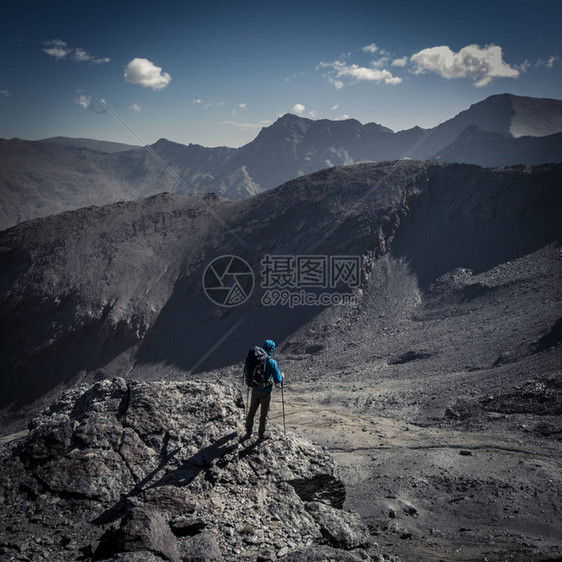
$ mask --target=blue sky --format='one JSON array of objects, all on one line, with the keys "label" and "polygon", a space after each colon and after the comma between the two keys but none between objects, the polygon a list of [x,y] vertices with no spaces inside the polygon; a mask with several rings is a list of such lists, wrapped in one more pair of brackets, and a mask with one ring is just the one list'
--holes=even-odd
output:
[{"label": "blue sky", "polygon": [[413,2],[405,1],[316,1],[250,2],[138,0],[134,2],[74,1],[27,2],[6,0],[1,20],[0,138],[38,139],[56,135],[94,138],[140,144],[131,131],[146,144],[163,137],[188,144],[240,146],[253,139],[260,130],[288,111],[316,119],[353,117],[364,123],[376,121],[397,131],[417,125],[428,128],[492,94],[507,92],[525,96],[562,98],[562,48],[558,26],[562,18],[562,1]]}]

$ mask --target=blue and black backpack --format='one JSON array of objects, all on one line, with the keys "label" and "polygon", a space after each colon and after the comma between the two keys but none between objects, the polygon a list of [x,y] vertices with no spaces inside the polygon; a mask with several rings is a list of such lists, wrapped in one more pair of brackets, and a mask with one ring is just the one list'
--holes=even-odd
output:
[{"label": "blue and black backpack", "polygon": [[272,377],[267,375],[267,365],[268,353],[262,348],[257,346],[247,352],[248,353],[244,367],[244,372],[245,382],[247,386],[258,390],[262,390],[273,386]]}]

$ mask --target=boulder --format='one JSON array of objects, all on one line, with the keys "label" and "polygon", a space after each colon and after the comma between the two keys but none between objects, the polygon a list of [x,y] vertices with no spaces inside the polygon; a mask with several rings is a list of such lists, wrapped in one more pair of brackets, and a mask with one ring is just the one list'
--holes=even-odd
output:
[{"label": "boulder", "polygon": [[320,502],[308,502],[305,507],[312,515],[315,521],[320,527],[321,533],[330,545],[337,548],[349,550],[360,547],[367,547],[369,536],[366,528],[354,514],[343,511],[324,504]]},{"label": "boulder", "polygon": [[[291,432],[285,434],[272,423],[268,441],[240,440],[245,406],[239,389],[228,384],[198,381],[180,382],[143,382],[114,379],[69,390],[30,423],[30,433],[15,445],[0,445],[0,479],[3,501],[0,523],[5,530],[6,544],[17,544],[34,535],[37,550],[62,561],[75,560],[89,553],[98,559],[129,560],[161,558],[168,560],[214,561],[240,558],[267,559],[315,548],[327,543],[334,549],[355,549],[367,544],[367,536],[357,516],[341,511],[346,493],[335,463],[326,450]],[[70,520],[74,531],[67,537]]]}]

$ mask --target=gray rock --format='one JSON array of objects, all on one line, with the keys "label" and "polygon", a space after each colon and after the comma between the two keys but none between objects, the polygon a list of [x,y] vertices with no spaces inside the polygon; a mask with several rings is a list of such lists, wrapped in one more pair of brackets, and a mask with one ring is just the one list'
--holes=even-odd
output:
[{"label": "gray rock", "polygon": [[170,526],[174,534],[179,537],[189,536],[193,536],[198,534],[206,527],[206,523],[202,519],[191,516],[185,516],[183,517],[178,517],[170,522]]},{"label": "gray rock", "polygon": [[124,553],[120,553],[106,560],[109,562],[162,562],[162,558],[147,550],[142,551],[128,552]]},{"label": "gray rock", "polygon": [[346,552],[327,546],[323,546],[305,549],[301,551],[291,553],[282,559],[287,562],[324,562],[328,560],[335,562],[356,562],[368,560],[372,559],[364,553],[362,557],[359,553]]},{"label": "gray rock", "polygon": [[367,530],[357,517],[351,514],[324,504],[319,502],[307,502],[306,507],[320,527],[323,536],[332,546],[349,550],[354,548],[367,546],[369,536]]},{"label": "gray rock", "polygon": [[146,510],[139,508],[132,508],[122,520],[121,528],[116,531],[108,533],[98,549],[99,554],[126,552],[147,551],[154,553],[172,562],[180,562],[176,540],[168,524],[162,514],[155,511]]},{"label": "gray rock", "polygon": [[204,532],[191,538],[182,546],[181,556],[182,562],[222,562],[224,559],[220,547],[216,538],[212,533]]},{"label": "gray rock", "polygon": [[162,485],[157,487],[144,490],[136,497],[130,499],[134,504],[143,505],[153,508],[166,513],[171,516],[178,516],[194,512],[196,508],[196,502],[186,489],[170,485]]},{"label": "gray rock", "polygon": [[[285,434],[272,423],[269,441],[240,443],[238,431],[243,417],[243,403],[235,386],[207,382],[147,383],[114,379],[70,390],[32,421],[30,434],[5,452],[0,469],[7,545],[28,536],[42,537],[64,546],[57,556],[61,562],[75,560],[88,551],[98,559],[137,560],[144,553],[169,560],[214,561],[235,559],[239,556],[278,558],[290,552],[313,548],[328,540],[333,547],[354,548],[367,543],[363,528],[356,516],[340,511],[346,494],[335,463],[327,451],[290,432]],[[47,541],[35,543],[34,548],[48,558],[49,548]],[[69,519],[74,527],[69,541]]]},{"label": "gray rock", "polygon": [[114,501],[118,500],[124,487],[129,487],[133,485],[134,481],[128,468],[119,454],[115,451],[103,449],[87,449],[83,450],[73,449],[63,456],[50,462],[34,471],[34,476],[54,492],[83,496],[87,498]]}]

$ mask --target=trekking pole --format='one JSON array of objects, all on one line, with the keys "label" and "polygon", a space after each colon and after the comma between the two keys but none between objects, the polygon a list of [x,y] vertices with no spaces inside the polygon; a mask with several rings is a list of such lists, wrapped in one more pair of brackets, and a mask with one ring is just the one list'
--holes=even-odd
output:
[{"label": "trekking pole", "polygon": [[282,380],[281,384],[282,400],[283,424],[284,428],[284,432],[286,435],[286,431],[285,412],[284,393],[284,385]]},{"label": "trekking pole", "polygon": [[[248,387],[247,388],[247,396],[244,406],[245,404],[245,415],[246,417],[248,412],[249,394],[250,388]],[[243,374],[242,379],[242,384],[247,387],[246,383],[246,379],[245,374]]]}]

